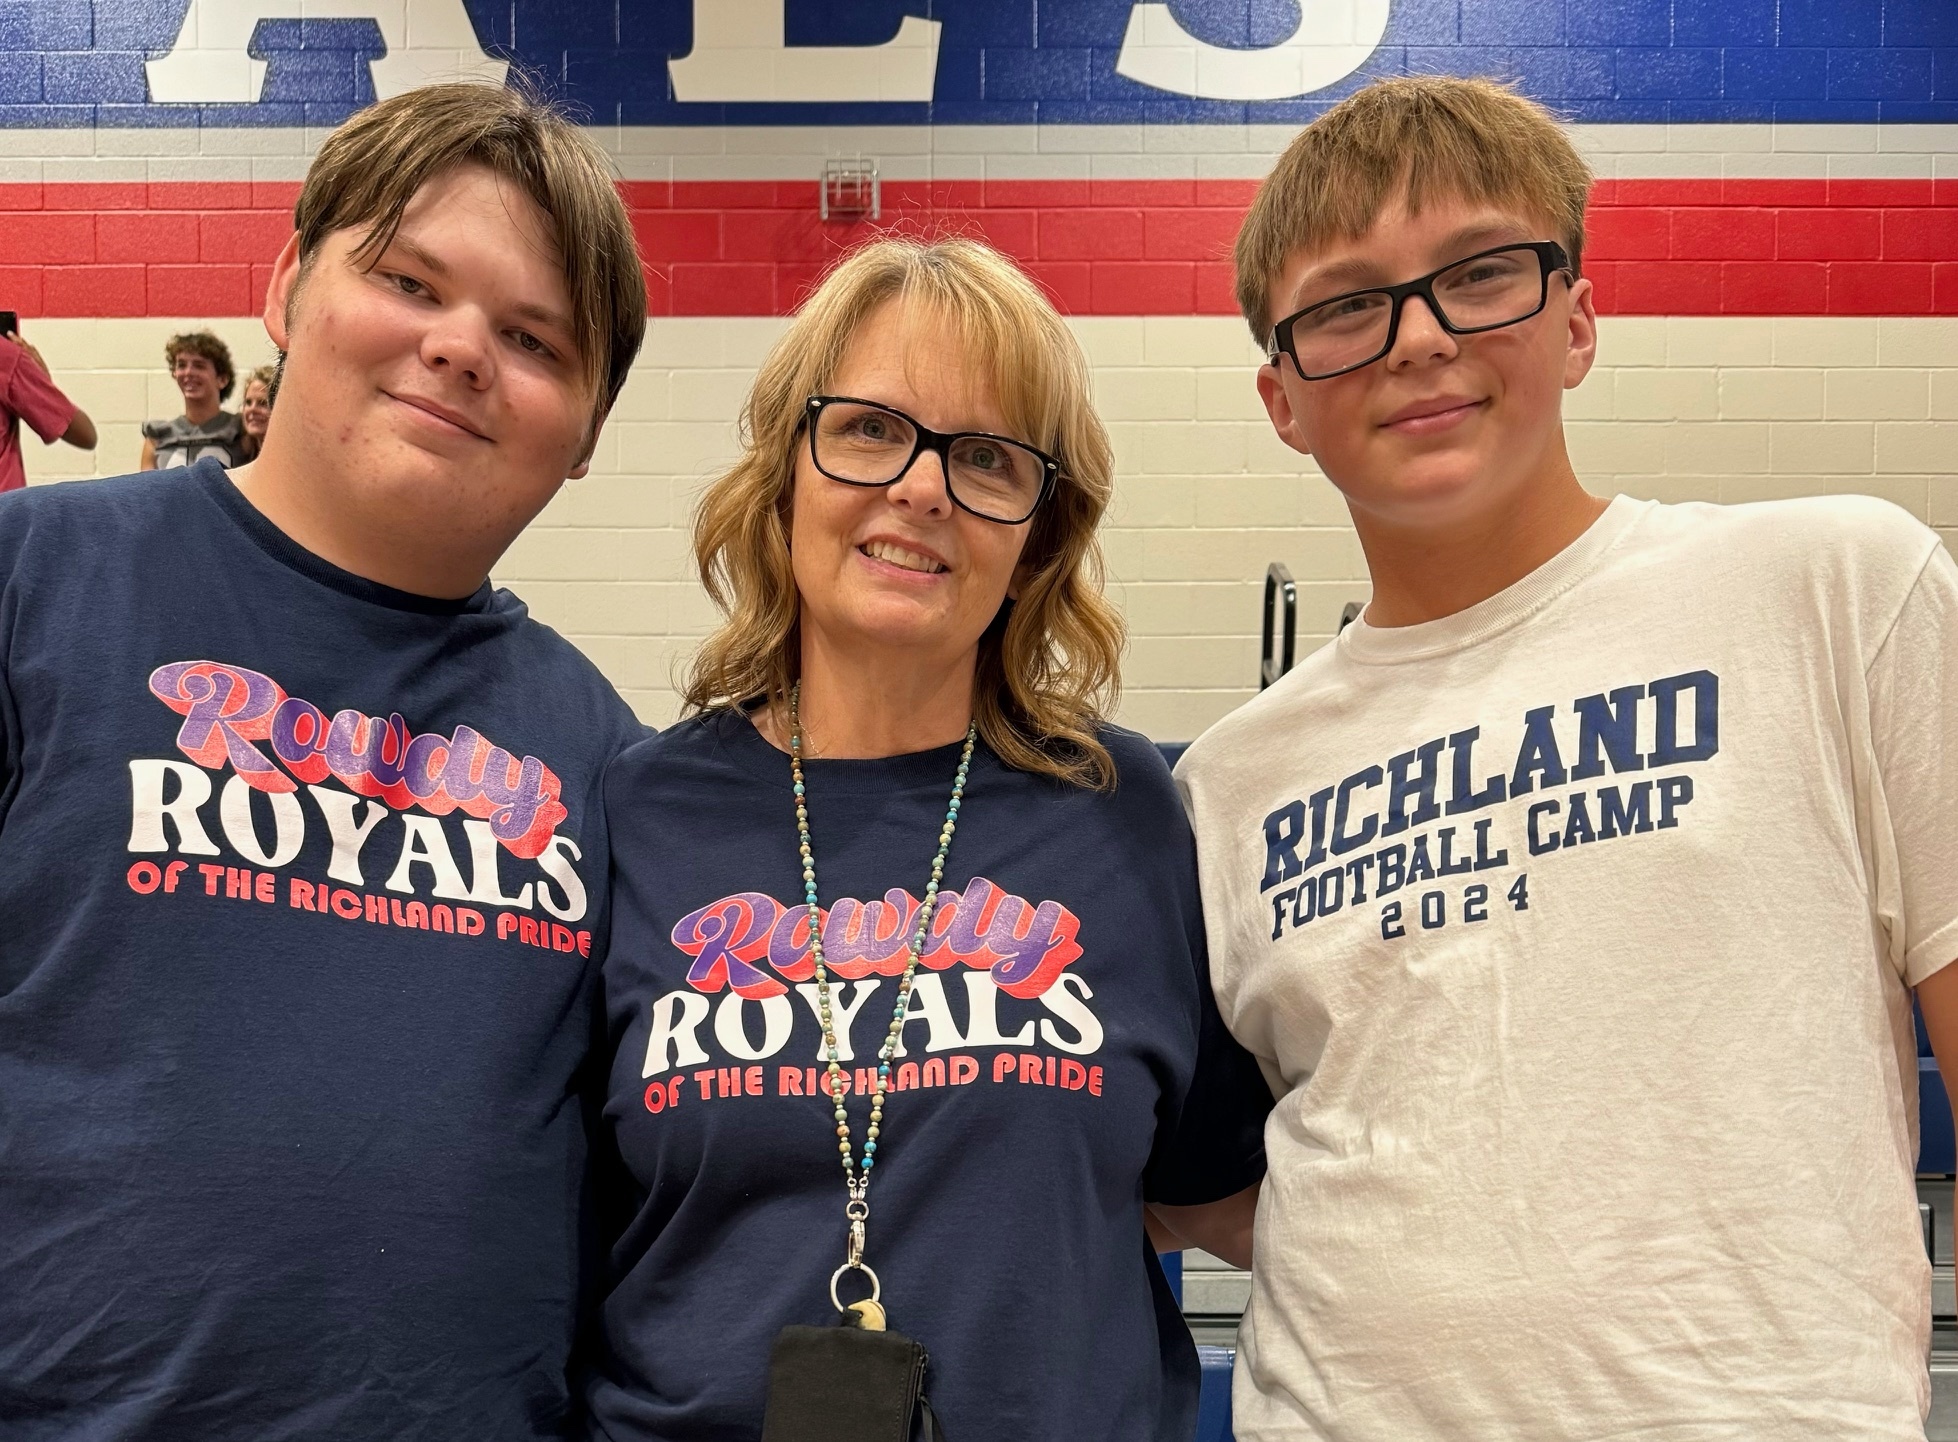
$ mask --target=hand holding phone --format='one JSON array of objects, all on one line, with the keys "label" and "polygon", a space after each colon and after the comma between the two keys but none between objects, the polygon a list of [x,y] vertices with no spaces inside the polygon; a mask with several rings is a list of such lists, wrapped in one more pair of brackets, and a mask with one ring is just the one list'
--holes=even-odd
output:
[{"label": "hand holding phone", "polygon": [[50,369],[39,351],[18,332],[17,313],[9,311],[0,311],[0,338],[20,348],[43,373],[52,375]]}]

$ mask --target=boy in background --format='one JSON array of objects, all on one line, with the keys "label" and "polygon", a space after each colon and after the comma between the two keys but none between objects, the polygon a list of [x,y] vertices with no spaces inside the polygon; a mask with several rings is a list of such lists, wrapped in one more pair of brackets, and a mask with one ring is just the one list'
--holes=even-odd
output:
[{"label": "boy in background", "polygon": [[235,375],[229,347],[209,330],[171,336],[165,347],[166,363],[184,401],[184,413],[172,419],[147,421],[142,426],[144,441],[139,466],[140,471],[191,465],[208,454],[227,467],[241,464],[248,458],[240,416],[220,408],[235,386]]},{"label": "boy in background", "polygon": [[1922,1439],[1930,1274],[1915,1207],[1914,988],[1947,1076],[1958,1059],[1958,723],[1958,569],[1932,532],[1886,502],[1846,496],[1744,506],[1668,505],[1587,494],[1564,448],[1559,402],[1591,366],[1598,328],[1582,257],[1587,168],[1542,109],[1490,83],[1423,76],[1369,86],[1303,131],[1261,189],[1237,243],[1239,301],[1269,358],[1256,380],[1277,434],[1320,466],[1347,501],[1374,583],[1362,618],[1190,748],[1178,774],[1196,825],[1217,1000],[1277,1091],[1234,1397],[1239,1438],[1382,1442]]},{"label": "boy in background", "polygon": [[453,84],[406,92],[356,115],[319,149],[270,284],[264,324],[283,355],[278,428],[252,464],[229,474],[213,456],[158,473],[0,497],[0,1162],[0,1433],[23,1442],[546,1438],[570,1427],[567,1361],[590,1265],[584,1084],[607,919],[607,847],[598,789],[606,762],[644,731],[593,666],[485,577],[510,542],[587,459],[641,341],[647,312],[640,261],[606,160],[574,126],[514,90]]}]

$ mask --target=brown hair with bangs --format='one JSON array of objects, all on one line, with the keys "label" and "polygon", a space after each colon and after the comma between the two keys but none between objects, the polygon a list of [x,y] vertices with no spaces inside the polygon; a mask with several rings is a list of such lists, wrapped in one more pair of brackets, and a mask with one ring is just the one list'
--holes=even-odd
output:
[{"label": "brown hair with bangs", "polygon": [[1087,363],[1071,333],[1031,280],[1008,259],[977,241],[889,239],[868,244],[839,262],[807,301],[758,371],[741,416],[743,456],[705,490],[695,516],[694,548],[703,584],[726,619],[697,652],[682,696],[691,711],[784,702],[800,671],[799,599],[789,552],[794,467],[808,397],[826,390],[856,333],[875,310],[892,300],[943,317],[963,342],[965,367],[988,379],[1012,433],[1059,459],[1062,475],[1035,517],[1022,555],[1020,597],[1004,605],[981,638],[975,684],[975,719],[983,741],[1009,766],[1100,790],[1115,785],[1114,764],[1096,731],[1118,694],[1123,622],[1104,596],[1097,527],[1113,493],[1113,451],[1092,405]]},{"label": "brown hair with bangs", "polygon": [[1269,349],[1272,325],[1270,289],[1293,254],[1365,235],[1392,197],[1403,196],[1411,213],[1435,197],[1450,196],[1481,203],[1517,205],[1554,226],[1577,274],[1581,272],[1585,209],[1593,175],[1554,116],[1543,107],[1493,80],[1410,75],[1380,80],[1355,93],[1310,124],[1294,139],[1260,188],[1235,243],[1236,298],[1259,346]]},{"label": "brown hair with bangs", "polygon": [[180,354],[188,354],[204,358],[212,364],[219,384],[219,401],[228,400],[235,383],[235,374],[231,353],[226,343],[212,332],[205,330],[172,335],[166,342],[164,352],[167,366],[173,369]]},{"label": "brown hair with bangs", "polygon": [[353,227],[366,230],[353,258],[371,266],[391,243],[409,203],[427,183],[459,165],[478,164],[524,192],[549,218],[571,300],[573,337],[596,412],[610,410],[642,341],[648,316],[645,280],[627,212],[619,197],[611,164],[603,151],[542,98],[523,87],[460,82],[425,86],[391,97],[357,113],[325,140],[310,168],[293,216],[300,243],[301,278],[328,234]]}]

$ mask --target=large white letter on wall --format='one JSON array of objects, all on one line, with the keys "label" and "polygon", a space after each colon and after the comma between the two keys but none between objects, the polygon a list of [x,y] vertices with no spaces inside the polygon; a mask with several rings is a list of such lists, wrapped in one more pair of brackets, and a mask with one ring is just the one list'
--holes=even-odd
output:
[{"label": "large white letter on wall", "polygon": [[270,19],[372,19],[380,28],[388,53],[370,62],[375,95],[383,99],[427,83],[461,79],[504,82],[508,63],[487,57],[461,0],[192,0],[170,53],[146,63],[151,100],[158,103],[255,103],[261,95],[268,61],[252,58],[247,51],[258,22]]},{"label": "large white letter on wall", "polygon": [[933,99],[941,22],[905,15],[894,38],[881,44],[861,46],[787,46],[785,26],[785,0],[693,0],[694,43],[689,55],[668,61],[675,99],[682,102],[928,102]]},{"label": "large white letter on wall", "polygon": [[1308,94],[1350,76],[1379,46],[1388,22],[1390,0],[1300,0],[1301,22],[1290,39],[1262,49],[1233,49],[1209,44],[1187,33],[1165,2],[1134,4],[1115,69],[1123,76],[1154,88],[1199,98],[1222,100],[1277,100]]}]

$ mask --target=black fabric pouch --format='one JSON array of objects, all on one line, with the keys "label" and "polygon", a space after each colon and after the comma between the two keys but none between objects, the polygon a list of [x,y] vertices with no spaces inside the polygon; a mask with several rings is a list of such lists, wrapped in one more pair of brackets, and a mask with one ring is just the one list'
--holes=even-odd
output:
[{"label": "black fabric pouch", "polygon": [[912,1442],[914,1413],[922,1413],[922,1442],[944,1442],[922,1392],[928,1357],[921,1344],[896,1332],[867,1330],[847,1324],[832,1326],[787,1326],[777,1335],[772,1354],[761,1442]]}]

